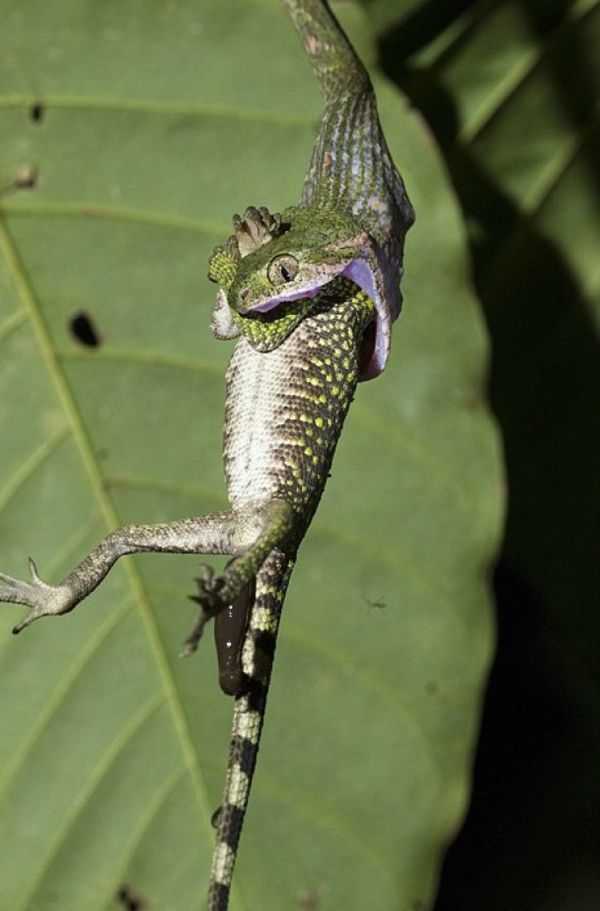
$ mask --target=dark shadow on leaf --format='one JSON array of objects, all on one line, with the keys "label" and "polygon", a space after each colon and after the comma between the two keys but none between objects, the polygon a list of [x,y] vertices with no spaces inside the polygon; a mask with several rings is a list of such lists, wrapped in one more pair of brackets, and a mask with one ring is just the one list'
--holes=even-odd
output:
[{"label": "dark shadow on leaf", "polygon": [[[474,279],[493,346],[488,393],[503,435],[509,494],[506,534],[494,581],[499,632],[498,651],[487,692],[475,767],[472,801],[464,826],[446,856],[435,911],[582,911],[600,906],[600,724],[600,626],[599,593],[600,465],[600,353],[596,329],[577,280],[557,248],[488,175],[471,150],[457,143],[458,123],[454,102],[433,71],[420,71],[395,50],[407,43],[391,30],[380,45],[384,71],[407,93],[435,133],[470,230]],[[577,47],[577,34],[571,30],[549,50],[548,65],[566,112],[578,134],[589,121],[595,92],[588,54]],[[540,38],[551,34],[571,3],[532,3],[526,10]],[[591,132],[586,143],[587,160],[598,187],[600,150]]]},{"label": "dark shadow on leaf", "polygon": [[136,892],[130,885],[125,883],[117,890],[116,899],[118,906],[125,911],[145,911],[149,908],[146,903]]},{"label": "dark shadow on leaf", "polygon": [[[397,25],[389,30],[383,39],[386,47],[390,49],[395,60],[399,62],[403,62],[418,51],[426,46],[445,31],[462,13],[471,8],[477,6],[477,0],[427,0],[403,15]],[[390,54],[386,53],[388,63]]]},{"label": "dark shadow on leaf", "polygon": [[566,17],[575,5],[574,0],[517,0],[519,5],[539,43],[546,42],[547,50],[543,58],[544,71],[548,78],[565,114],[569,120],[574,133],[586,137],[584,152],[596,191],[600,198],[600,132],[592,128],[597,115],[600,90],[600,60],[597,31],[591,33],[586,26],[586,18],[597,12],[590,4],[587,13],[570,23]]}]

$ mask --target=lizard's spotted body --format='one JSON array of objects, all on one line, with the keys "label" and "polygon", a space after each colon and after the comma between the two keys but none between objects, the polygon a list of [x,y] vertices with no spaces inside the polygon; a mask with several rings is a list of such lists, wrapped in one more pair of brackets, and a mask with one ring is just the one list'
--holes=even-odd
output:
[{"label": "lizard's spotted body", "polygon": [[[358,379],[359,369],[358,361],[364,330],[374,316],[373,305],[369,298],[347,279],[335,279],[321,296],[319,309],[303,320],[295,331],[270,353],[257,352],[245,338],[239,341],[228,368],[224,439],[225,469],[230,500],[235,509],[257,500],[278,498],[291,503],[300,525],[308,526],[320,498],[337,440]],[[255,414],[255,421],[247,422],[248,413]]]},{"label": "lizard's spotted body", "polygon": [[236,699],[223,805],[215,816],[216,842],[209,888],[208,911],[226,911],[237,848],[257,755],[281,609],[297,551],[320,500],[340,433],[358,381],[375,377],[384,369],[390,346],[391,325],[399,313],[403,242],[414,216],[401,179],[393,163],[378,120],[376,103],[369,77],[324,0],[282,0],[300,34],[325,96],[325,106],[300,202],[279,214],[252,207],[233,219],[234,234],[209,259],[209,277],[220,285],[211,325],[216,338],[237,340],[226,377],[224,460],[230,510],[159,525],[129,525],[112,532],[57,586],[41,581],[31,560],[32,581],[26,583],[0,573],[0,600],[30,607],[15,633],[40,617],[68,613],[97,587],[120,556],[143,551],[230,555],[231,559],[219,577],[206,570],[198,581],[199,620],[186,641],[185,652],[195,651],[207,620],[214,618],[221,687]]},{"label": "lizard's spotted body", "polygon": [[[297,328],[282,344],[268,354],[258,352],[244,339],[239,341],[228,368],[225,425],[225,467],[230,498],[234,508],[244,508],[255,500],[281,499],[291,504],[295,515],[294,530],[299,544],[319,502],[341,429],[356,387],[362,337],[374,314],[372,301],[347,279],[335,279],[322,297],[322,309],[302,321]],[[249,689],[236,697],[228,773],[222,807],[218,816],[217,844],[213,860],[209,909],[227,908],[229,885],[248,796],[248,791],[255,764],[281,607],[293,565],[293,557],[275,548],[257,573],[255,598],[242,650],[241,665]],[[244,418],[251,411],[257,419],[250,423]],[[269,433],[272,444],[265,446],[264,434]],[[231,642],[227,626],[222,639]]]}]

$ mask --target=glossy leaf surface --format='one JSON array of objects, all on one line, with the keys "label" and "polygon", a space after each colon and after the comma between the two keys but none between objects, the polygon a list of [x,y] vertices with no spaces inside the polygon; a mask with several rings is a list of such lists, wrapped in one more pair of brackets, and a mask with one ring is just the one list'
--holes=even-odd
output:
[{"label": "glossy leaf surface", "polygon": [[[204,278],[209,251],[228,234],[230,214],[254,203],[277,209],[297,199],[321,101],[296,36],[278,5],[269,2],[69,2],[50,6],[35,2],[5,11],[0,39],[0,176],[7,185],[28,167],[37,185],[0,199],[0,567],[21,576],[32,553],[44,578],[56,581],[110,528],[127,521],[160,521],[219,508],[226,503],[220,458],[224,371],[230,346],[214,341],[207,328],[215,289]],[[359,388],[321,508],[302,550],[286,606],[262,752],[235,880],[232,910],[302,908],[315,896],[320,909],[423,909],[432,899],[440,854],[464,812],[480,694],[493,645],[485,577],[499,536],[501,484],[497,439],[483,403],[486,342],[476,303],[468,287],[462,225],[430,138],[395,91],[377,83],[385,129],[419,215],[407,245],[406,306],[396,332],[392,362],[382,379]],[[2,606],[1,672],[0,903],[16,911],[115,911],[131,893],[161,911],[202,909],[213,841],[210,817],[221,797],[231,703],[218,692],[210,639],[192,661],[177,656],[195,614],[187,599],[199,560],[150,555],[123,561],[85,606],[66,618],[38,623],[16,640],[9,635],[20,608]]]}]

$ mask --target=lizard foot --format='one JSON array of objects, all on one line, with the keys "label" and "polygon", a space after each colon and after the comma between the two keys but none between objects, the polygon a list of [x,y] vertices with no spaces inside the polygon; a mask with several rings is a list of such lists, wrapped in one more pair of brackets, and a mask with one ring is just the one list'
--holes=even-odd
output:
[{"label": "lizard foot", "polygon": [[25,582],[0,572],[0,602],[12,603],[24,605],[29,608],[23,620],[12,629],[13,634],[18,634],[33,622],[41,617],[61,614],[70,610],[73,604],[67,589],[63,587],[48,585],[39,577],[34,559],[29,558],[29,566],[31,574],[31,582]]},{"label": "lizard foot", "polygon": [[221,594],[225,584],[224,576],[216,576],[211,566],[203,565],[199,576],[196,580],[199,590],[198,595],[189,596],[190,600],[200,605],[200,615],[191,632],[184,642],[182,656],[186,657],[194,653],[203,634],[204,625],[225,607]]}]

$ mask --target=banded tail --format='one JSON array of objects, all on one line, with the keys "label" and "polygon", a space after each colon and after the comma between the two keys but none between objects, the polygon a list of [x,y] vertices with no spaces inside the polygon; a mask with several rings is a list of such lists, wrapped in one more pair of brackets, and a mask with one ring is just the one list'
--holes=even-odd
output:
[{"label": "banded tail", "polygon": [[325,99],[325,105],[304,185],[301,205],[344,209],[359,218],[393,264],[401,262],[404,235],[414,221],[414,211],[407,195],[402,179],[393,162],[378,117],[376,99],[369,76],[325,0],[283,0],[300,35]]},{"label": "banded tail", "polygon": [[216,839],[209,886],[208,911],[226,911],[239,841],[258,753],[277,634],[282,606],[293,565],[292,561],[280,551],[273,550],[261,568],[256,578],[256,593],[242,654],[243,671],[251,680],[249,691],[235,698],[229,758],[222,806],[218,815]]}]

